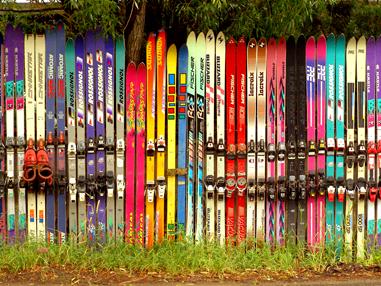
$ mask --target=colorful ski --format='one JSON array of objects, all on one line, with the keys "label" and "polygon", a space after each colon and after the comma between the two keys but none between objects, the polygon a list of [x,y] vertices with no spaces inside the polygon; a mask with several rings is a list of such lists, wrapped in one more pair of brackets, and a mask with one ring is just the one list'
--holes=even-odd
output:
[{"label": "colorful ski", "polygon": [[177,52],[176,45],[172,44],[169,48],[167,54],[167,114],[166,118],[167,128],[167,196],[167,225],[166,227],[168,240],[174,240],[176,231],[175,227],[176,217],[176,97],[177,75]]},{"label": "colorful ski", "polygon": [[195,128],[195,99],[196,69],[195,65],[196,47],[196,37],[194,32],[191,32],[188,36],[187,40],[188,58],[188,65],[187,72],[188,76],[187,95],[187,132],[188,142],[187,147],[188,151],[187,170],[188,175],[187,182],[186,214],[186,235],[188,239],[192,239],[194,232],[194,198],[195,168],[195,158],[196,154],[195,149],[195,137],[196,133]]},{"label": "colorful ski", "polygon": [[[51,168],[52,168],[54,176],[56,176],[56,152],[54,142],[55,144],[56,132],[55,127],[56,105],[56,93],[57,89],[56,84],[56,72],[55,67],[57,66],[56,45],[56,33],[55,29],[51,28],[46,31],[46,63],[47,61],[46,72],[47,77],[46,86],[47,93],[46,102],[46,131],[47,145],[46,147]],[[46,218],[47,240],[50,243],[54,243],[56,231],[55,218],[56,212],[55,183],[52,186],[47,188],[46,201]]]},{"label": "colorful ski", "polygon": [[[46,131],[48,127],[48,119],[50,125],[52,116],[54,121],[54,118],[55,113],[51,113],[51,106],[45,108],[45,104],[49,94],[49,85],[46,89],[47,80],[45,79],[46,71],[49,67],[54,74],[54,65],[48,61],[45,70],[46,56],[47,57],[45,35],[35,35],[35,55],[36,57],[35,64],[37,71],[35,75],[36,83],[36,99],[37,105],[36,110],[37,124],[36,140],[38,149],[37,153],[40,149],[42,153],[45,153]],[[49,198],[49,193],[54,195],[53,191],[52,178],[50,179],[51,183],[47,185],[45,180],[41,180],[38,184],[37,199],[37,237],[39,242],[45,242],[48,235],[46,217],[47,219],[47,213],[46,211],[50,205],[48,204],[46,199]],[[51,88],[55,91],[55,81],[54,81]],[[51,56],[50,60],[55,62],[55,57]],[[51,165],[50,167],[50,175],[53,175]],[[47,241],[49,242],[54,240],[53,236]],[[55,214],[53,211],[53,221],[55,218]],[[52,229],[54,229],[54,225],[52,225]],[[48,110],[50,111],[48,115]]]},{"label": "colorful ski", "polygon": [[[353,36],[348,42],[346,52],[346,75],[347,73],[346,82],[346,105],[348,108],[346,115],[346,126],[347,130],[346,137],[346,184],[345,207],[345,232],[344,236],[345,246],[345,257],[351,261],[353,252],[354,228],[355,223],[354,218],[355,181],[354,171],[355,159],[355,116],[355,81],[356,73],[354,68],[356,65],[356,40]],[[328,218],[328,212],[327,213],[327,220]],[[328,210],[328,204],[326,209]]]},{"label": "colorful ski", "polygon": [[156,85],[156,73],[155,44],[156,34],[150,33],[147,43],[146,50],[147,80],[146,90],[147,88],[147,112],[146,131],[147,135],[146,150],[146,202],[145,200],[146,207],[145,222],[146,226],[145,239],[145,244],[147,248],[152,248],[154,243],[154,209],[155,187],[155,112],[156,95],[155,91]]},{"label": "colorful ski", "polygon": [[57,201],[58,199],[57,208],[57,215],[58,243],[61,244],[66,241],[67,231],[66,227],[67,225],[67,210],[66,206],[67,186],[66,161],[66,141],[67,143],[65,128],[66,123],[65,108],[65,35],[63,23],[59,23],[56,29],[56,57],[56,107],[57,115],[56,113],[57,123],[56,139],[57,149],[56,153],[57,159],[57,182],[58,190]]},{"label": "colorful ski", "polygon": [[14,190],[15,186],[15,146],[14,123],[14,102],[15,98],[14,83],[15,62],[14,49],[15,45],[14,40],[14,29],[11,25],[7,25],[5,35],[5,93],[6,115],[6,132],[5,139],[7,164],[6,162],[7,178],[7,184],[6,188],[7,200],[6,204],[7,206],[7,241],[11,244],[15,242],[15,199],[15,194]]},{"label": "colorful ski", "polygon": [[14,36],[15,42],[15,48],[14,52],[15,60],[15,89],[16,111],[16,119],[17,125],[16,129],[17,135],[15,145],[16,143],[17,181],[15,185],[17,185],[17,193],[18,201],[17,214],[18,220],[17,224],[18,236],[18,242],[24,242],[26,235],[26,205],[25,184],[23,178],[24,157],[25,147],[25,127],[24,92],[24,33],[20,28],[16,28]]},{"label": "colorful ski", "polygon": [[156,95],[157,100],[156,109],[156,125],[156,148],[156,176],[157,192],[156,201],[155,228],[156,242],[161,243],[164,238],[165,223],[164,225],[165,211],[164,207],[166,186],[165,173],[166,143],[165,138],[166,122],[165,124],[166,96],[166,33],[164,30],[160,30],[158,34],[156,45],[156,69],[157,75],[156,80],[157,84]]},{"label": "colorful ski", "polygon": [[125,51],[124,38],[119,36],[116,40],[115,53],[115,72],[116,84],[115,88],[116,92],[116,102],[115,106],[116,118],[116,192],[116,212],[115,223],[117,230],[116,237],[118,241],[123,241],[125,236],[124,204],[125,194],[125,133],[125,96],[126,92],[125,67]]},{"label": "colorful ski", "polygon": [[125,213],[125,228],[126,242],[133,245],[135,241],[135,172],[136,168],[135,151],[135,145],[136,107],[136,101],[135,103],[137,87],[135,86],[137,81],[136,68],[135,63],[131,62],[128,65],[126,73],[126,122],[127,123],[126,130],[126,154],[125,152],[126,160],[126,190]]},{"label": "colorful ski", "polygon": [[227,189],[226,198],[226,239],[228,244],[234,243],[235,235],[235,192],[236,184],[235,161],[236,156],[235,123],[235,119],[236,75],[235,71],[236,57],[236,44],[234,39],[230,38],[226,46],[226,57],[230,59],[226,63],[226,70],[227,86],[226,90],[228,90],[227,103],[226,126],[226,144],[227,148],[226,157],[226,191]]},{"label": "colorful ski", "polygon": [[266,38],[261,38],[258,43],[257,58],[257,87],[256,91],[257,95],[257,140],[256,138],[257,146],[257,164],[256,168],[257,172],[257,187],[258,191],[257,195],[256,218],[256,241],[260,244],[265,241],[266,211],[265,207],[266,205],[266,136],[266,115],[267,111],[266,106],[266,71],[267,49]]},{"label": "colorful ski", "polygon": [[86,145],[87,141],[85,139],[86,114],[85,103],[85,82],[88,80],[85,77],[85,64],[84,43],[82,37],[78,37],[75,41],[75,72],[76,106],[77,111],[76,114],[76,127],[77,143],[76,147],[77,155],[76,159],[78,167],[77,178],[78,200],[78,241],[82,242],[86,239],[87,233],[86,200]]},{"label": "colorful ski", "polygon": [[115,69],[114,60],[114,42],[111,36],[106,39],[105,48],[104,64],[105,72],[105,112],[106,110],[105,119],[106,134],[105,141],[106,163],[106,187],[107,191],[106,206],[106,216],[107,220],[106,222],[107,240],[112,241],[115,237],[116,233],[115,216],[115,149],[115,107],[115,101],[114,82],[115,76],[114,67]]},{"label": "colorful ski", "polygon": [[209,240],[214,240],[215,234],[215,143],[214,128],[215,118],[214,113],[215,92],[214,88],[215,74],[214,72],[215,68],[215,39],[213,31],[209,30],[206,36],[205,78],[206,82],[205,95],[205,111],[206,133],[206,144],[205,153],[206,157],[205,168],[205,186],[206,190],[205,203],[205,217],[206,239]]},{"label": "colorful ski", "polygon": [[96,240],[96,215],[95,194],[96,190],[95,171],[95,99],[96,101],[95,84],[96,80],[95,75],[95,65],[96,57],[95,34],[92,30],[86,33],[85,47],[86,51],[86,120],[87,118],[86,135],[87,150],[86,159],[86,182],[87,188],[86,192],[87,196],[87,228],[87,237],[90,245],[94,245]]},{"label": "colorful ski", "polygon": [[204,148],[205,126],[205,58],[206,44],[204,35],[201,31],[197,38],[196,45],[196,101],[197,108],[196,117],[196,131],[197,169],[197,171],[195,205],[196,212],[195,217],[195,240],[199,242],[203,239],[204,221],[203,201],[204,199]]},{"label": "colorful ski", "polygon": [[366,65],[367,91],[367,151],[368,155],[367,166],[368,191],[367,210],[367,249],[369,254],[373,251],[375,244],[376,227],[375,222],[375,203],[377,195],[376,172],[376,156],[377,152],[375,140],[376,135],[375,122],[375,70],[375,41],[374,37],[370,37],[367,42]]},{"label": "colorful ski", "polygon": [[267,52],[267,81],[266,85],[267,91],[267,109],[266,113],[267,115],[267,191],[266,214],[267,214],[266,221],[266,241],[270,246],[274,246],[276,238],[275,235],[275,218],[276,196],[275,176],[276,162],[276,99],[277,89],[276,81],[277,83],[276,72],[277,69],[276,62],[277,57],[276,42],[275,38],[270,38],[268,43]]},{"label": "colorful ski", "polygon": [[180,241],[185,236],[186,216],[186,189],[187,171],[186,167],[187,143],[187,120],[186,116],[187,112],[187,99],[186,101],[188,79],[187,75],[188,61],[188,49],[184,43],[180,48],[178,56],[178,73],[177,77],[178,81],[177,96],[177,127],[178,125],[177,142],[178,149],[177,154],[177,237]]},{"label": "colorful ski", "polygon": [[96,122],[95,126],[96,132],[95,146],[96,158],[96,171],[95,175],[96,187],[96,206],[95,210],[96,214],[96,230],[97,240],[100,244],[104,244],[106,241],[106,214],[105,210],[106,206],[106,190],[105,159],[105,101],[104,78],[105,74],[104,69],[105,57],[104,59],[105,51],[105,43],[100,31],[98,31],[95,36],[95,65],[94,69],[95,85],[95,90]]},{"label": "colorful ski", "polygon": [[246,70],[247,66],[246,61],[247,57],[246,48],[246,43],[244,37],[241,37],[237,43],[236,58],[236,113],[237,117],[236,122],[237,126],[237,145],[236,149],[237,163],[237,179],[236,183],[237,195],[237,244],[244,242],[246,238],[246,191],[247,187],[246,170],[247,158],[246,135],[246,78]]},{"label": "colorful ski", "polygon": [[277,195],[276,220],[276,237],[278,245],[283,246],[285,245],[285,211],[286,189],[286,185],[285,158],[286,154],[285,129],[286,131],[285,120],[286,86],[286,41],[284,38],[280,38],[278,42],[277,53],[277,100],[276,108],[277,116],[277,140],[276,138],[277,146]]},{"label": "colorful ski", "polygon": [[[217,192],[216,215],[216,240],[220,245],[224,245],[225,241],[225,154],[226,150],[225,143],[225,51],[225,37],[223,33],[219,32],[216,39],[216,66],[215,70],[216,100],[216,127],[217,151],[216,155],[217,159],[216,170],[216,186]],[[189,114],[189,107],[188,112]]]},{"label": "colorful ski", "polygon": [[247,232],[247,241],[252,244],[255,238],[255,223],[256,217],[255,213],[256,177],[256,112],[257,108],[256,104],[257,98],[256,90],[257,74],[256,64],[257,58],[257,45],[256,41],[253,37],[249,42],[247,48],[247,121],[247,219],[247,224],[246,228]]},{"label": "colorful ski", "polygon": [[308,152],[307,166],[308,170],[307,189],[308,193],[307,197],[307,243],[311,250],[315,246],[316,232],[316,216],[317,212],[316,207],[316,119],[316,99],[315,86],[316,78],[315,80],[316,70],[316,49],[315,40],[312,35],[307,41],[306,46],[306,90],[307,98],[306,96],[307,104],[307,130]]},{"label": "colorful ski", "polygon": [[356,236],[357,246],[357,260],[361,260],[365,259],[365,198],[367,193],[366,186],[366,152],[365,137],[366,129],[365,131],[366,99],[365,93],[366,89],[366,40],[363,35],[358,41],[357,46],[357,66],[356,86],[357,90],[356,94],[357,118],[357,181],[357,216],[356,220],[357,226]]},{"label": "colorful ski", "polygon": [[68,184],[69,198],[68,202],[69,224],[69,238],[71,242],[76,242],[78,233],[77,217],[77,190],[76,177],[77,173],[76,150],[76,121],[75,84],[75,54],[74,39],[68,39],[66,43],[65,55],[66,75],[66,102],[67,136],[68,140],[67,151],[68,173]]},{"label": "colorful ski", "polygon": [[345,39],[344,35],[340,35],[337,39],[336,46],[336,57],[335,55],[336,63],[336,103],[335,102],[336,109],[335,113],[336,123],[336,167],[335,174],[337,191],[337,195],[335,203],[335,238],[337,255],[341,256],[343,245],[344,213],[344,209],[343,208],[345,192],[344,177],[344,115],[345,107],[344,101],[345,91]]},{"label": "colorful ski", "polygon": [[135,95],[136,105],[136,179],[136,199],[135,230],[135,242],[144,247],[144,200],[145,184],[144,180],[145,176],[145,147],[146,129],[145,125],[146,111],[146,67],[144,63],[140,63],[137,68],[136,83],[137,90]]},{"label": "colorful ski", "polygon": [[316,87],[317,109],[317,142],[318,146],[317,163],[317,189],[316,226],[316,236],[315,241],[318,246],[323,247],[325,239],[325,198],[326,189],[325,191],[326,174],[325,170],[326,160],[326,87],[326,39],[323,34],[318,38],[317,47],[317,66],[316,73],[317,71],[316,80],[317,84]]}]

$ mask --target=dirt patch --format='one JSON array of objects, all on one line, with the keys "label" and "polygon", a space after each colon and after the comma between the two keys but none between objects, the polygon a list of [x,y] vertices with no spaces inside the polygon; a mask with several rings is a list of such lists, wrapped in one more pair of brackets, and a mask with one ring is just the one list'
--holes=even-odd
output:
[{"label": "dirt patch", "polygon": [[262,270],[258,271],[247,270],[241,273],[233,273],[217,274],[205,272],[197,273],[191,275],[173,276],[163,273],[152,272],[144,273],[129,273],[121,268],[116,271],[90,271],[78,270],[74,268],[60,267],[43,267],[17,273],[0,273],[0,284],[29,285],[120,285],[128,285],[132,284],[147,285],[152,285],[154,281],[160,285],[208,285],[212,284],[219,285],[257,285],[261,284],[270,285],[323,285],[341,285],[344,283],[350,285],[381,285],[381,271],[380,267],[371,267],[367,268],[356,265],[345,265],[329,268],[321,273],[306,270],[293,272],[278,272]]}]

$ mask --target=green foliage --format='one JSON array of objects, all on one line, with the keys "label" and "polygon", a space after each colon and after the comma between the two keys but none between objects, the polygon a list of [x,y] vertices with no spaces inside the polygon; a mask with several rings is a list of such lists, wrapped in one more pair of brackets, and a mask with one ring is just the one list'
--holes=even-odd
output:
[{"label": "green foliage", "polygon": [[[16,273],[23,271],[31,271],[40,267],[57,267],[72,268],[94,272],[107,270],[112,271],[120,269],[130,274],[155,272],[164,273],[169,276],[186,275],[205,272],[216,277],[225,274],[238,274],[246,271],[253,272],[265,271],[269,274],[286,273],[294,273],[300,271],[312,271],[320,273],[331,267],[338,267],[343,264],[337,259],[337,255],[333,249],[316,249],[316,251],[308,251],[302,246],[290,246],[272,249],[267,246],[259,248],[253,248],[243,244],[238,247],[222,247],[212,243],[196,244],[185,242],[170,242],[166,241],[161,245],[156,245],[150,250],[135,246],[130,246],[123,243],[112,243],[94,248],[89,248],[86,244],[73,245],[68,243],[61,246],[32,243],[28,242],[21,245],[11,246],[4,245],[0,247],[0,271]],[[364,266],[374,266],[380,264],[381,250],[375,249],[371,258],[359,263]]]}]

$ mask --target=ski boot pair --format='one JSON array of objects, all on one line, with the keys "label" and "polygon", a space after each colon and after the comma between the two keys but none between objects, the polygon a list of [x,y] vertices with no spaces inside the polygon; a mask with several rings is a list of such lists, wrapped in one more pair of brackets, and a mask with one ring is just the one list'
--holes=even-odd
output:
[{"label": "ski boot pair", "polygon": [[24,172],[23,179],[28,183],[33,183],[38,177],[38,182],[43,184],[47,183],[50,187],[53,182],[53,177],[52,170],[49,164],[48,157],[47,153],[44,147],[44,141],[40,140],[38,144],[38,148],[37,153],[34,148],[34,144],[32,138],[28,142],[27,150],[26,150],[24,158]]}]

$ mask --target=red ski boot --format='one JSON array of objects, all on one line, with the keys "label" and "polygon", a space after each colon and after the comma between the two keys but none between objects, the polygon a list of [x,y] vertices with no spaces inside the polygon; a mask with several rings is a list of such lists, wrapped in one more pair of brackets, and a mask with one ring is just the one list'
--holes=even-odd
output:
[{"label": "red ski boot", "polygon": [[41,139],[38,144],[37,159],[37,168],[38,174],[40,181],[45,182],[50,186],[53,182],[53,177],[52,170],[49,164],[48,157],[47,153],[44,147],[45,147],[44,141]]},{"label": "red ski boot", "polygon": [[23,171],[24,169],[23,179],[27,182],[33,182],[36,178],[36,173],[37,161],[36,152],[34,148],[34,143],[32,139],[29,139],[27,149],[24,156],[24,164]]}]

